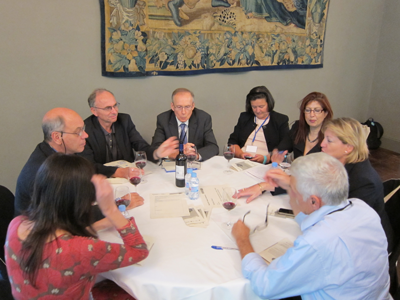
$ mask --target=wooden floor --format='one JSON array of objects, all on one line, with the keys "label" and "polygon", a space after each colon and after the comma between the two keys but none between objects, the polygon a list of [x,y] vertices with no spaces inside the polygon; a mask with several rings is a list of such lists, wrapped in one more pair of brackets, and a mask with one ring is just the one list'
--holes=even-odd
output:
[{"label": "wooden floor", "polygon": [[400,154],[383,148],[381,148],[374,150],[370,150],[370,156],[369,158],[373,167],[374,167],[380,176],[383,181],[394,178],[400,178]]}]

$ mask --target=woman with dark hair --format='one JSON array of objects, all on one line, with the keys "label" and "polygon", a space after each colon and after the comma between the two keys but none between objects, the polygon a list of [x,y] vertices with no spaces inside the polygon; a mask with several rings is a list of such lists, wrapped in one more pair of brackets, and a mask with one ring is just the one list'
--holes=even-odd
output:
[{"label": "woman with dark hair", "polygon": [[284,153],[280,153],[276,150],[274,151],[272,160],[280,162],[285,154],[293,151],[293,159],[311,153],[321,152],[321,143],[324,137],[321,129],[325,122],[332,119],[333,113],[331,106],[328,99],[325,94],[317,92],[312,92],[302,99],[299,109],[300,111],[300,115],[299,120],[296,121],[291,128],[288,135],[284,139],[278,146],[278,150],[285,151],[288,151]]},{"label": "woman with dark hair", "polygon": [[[293,158],[295,158],[312,153],[321,152],[321,143],[324,137],[321,129],[324,123],[333,118],[333,112],[328,99],[325,94],[317,92],[310,93],[302,99],[299,107],[300,113],[299,119],[292,126],[288,133],[273,151],[272,158],[271,160],[277,162],[282,162],[285,155],[289,152],[293,152]],[[248,196],[247,202],[250,202],[267,190],[273,192],[274,196],[280,194],[287,192],[282,189],[269,186],[267,182],[263,182],[241,190],[235,195],[239,198]]]},{"label": "woman with dark hair", "polygon": [[[147,246],[139,232],[133,218],[127,220],[119,211],[115,204],[112,188],[103,175],[94,175],[94,170],[92,164],[82,157],[56,153],[49,157],[43,164],[36,175],[31,205],[26,216],[18,216],[10,223],[5,247],[7,268],[12,286],[12,292],[15,299],[38,299],[57,296],[67,299],[92,299],[91,290],[95,282],[95,276],[99,273],[126,266],[131,265],[146,258],[148,254]],[[103,214],[112,225],[117,229],[123,240],[123,245],[99,241],[92,227],[91,207],[96,200]]]},{"label": "woman with dark hair", "polygon": [[228,144],[235,144],[235,157],[244,159],[246,158],[261,163],[265,164],[270,161],[270,151],[278,146],[278,145],[287,134],[289,130],[288,125],[288,117],[273,110],[275,103],[274,99],[268,89],[264,86],[259,86],[252,89],[246,97],[246,112],[241,113],[233,133],[229,136]]}]

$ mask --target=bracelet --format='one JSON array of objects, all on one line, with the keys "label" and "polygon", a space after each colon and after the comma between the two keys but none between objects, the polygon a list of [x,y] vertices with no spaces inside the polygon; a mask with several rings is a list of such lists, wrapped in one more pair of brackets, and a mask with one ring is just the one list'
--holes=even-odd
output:
[{"label": "bracelet", "polygon": [[264,155],[264,159],[263,164],[265,165],[266,164],[268,159],[267,156]]},{"label": "bracelet", "polygon": [[262,189],[261,183],[258,183],[258,184],[260,188],[261,194],[265,191]]}]

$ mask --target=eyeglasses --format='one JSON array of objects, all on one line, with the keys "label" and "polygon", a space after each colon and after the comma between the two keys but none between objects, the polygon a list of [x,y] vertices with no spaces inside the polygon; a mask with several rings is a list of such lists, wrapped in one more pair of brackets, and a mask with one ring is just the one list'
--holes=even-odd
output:
[{"label": "eyeglasses", "polygon": [[188,110],[192,109],[193,105],[187,106],[175,106],[174,104],[175,109],[181,110],[186,109],[184,110]]},{"label": "eyeglasses", "polygon": [[76,135],[80,137],[82,136],[83,132],[85,132],[85,124],[79,131],[79,132],[72,133],[70,132],[58,131],[62,134],[72,134]]},{"label": "eyeglasses", "polygon": [[107,112],[111,112],[113,108],[116,109],[118,109],[120,105],[120,104],[118,101],[115,105],[111,106],[107,106],[103,108],[95,107],[94,108],[103,110]]},{"label": "eyeglasses", "polygon": [[306,108],[304,111],[305,114],[311,114],[311,112],[314,112],[315,114],[319,114],[323,112],[325,110],[321,108],[313,108],[315,109]]}]

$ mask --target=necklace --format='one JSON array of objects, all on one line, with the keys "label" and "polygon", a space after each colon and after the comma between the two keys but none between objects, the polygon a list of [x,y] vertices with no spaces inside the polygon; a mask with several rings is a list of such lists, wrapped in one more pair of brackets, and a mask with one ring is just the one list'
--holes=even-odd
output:
[{"label": "necklace", "polygon": [[310,143],[315,143],[313,142],[317,141],[318,137],[311,141],[309,137],[310,133],[307,135],[307,138]]}]

